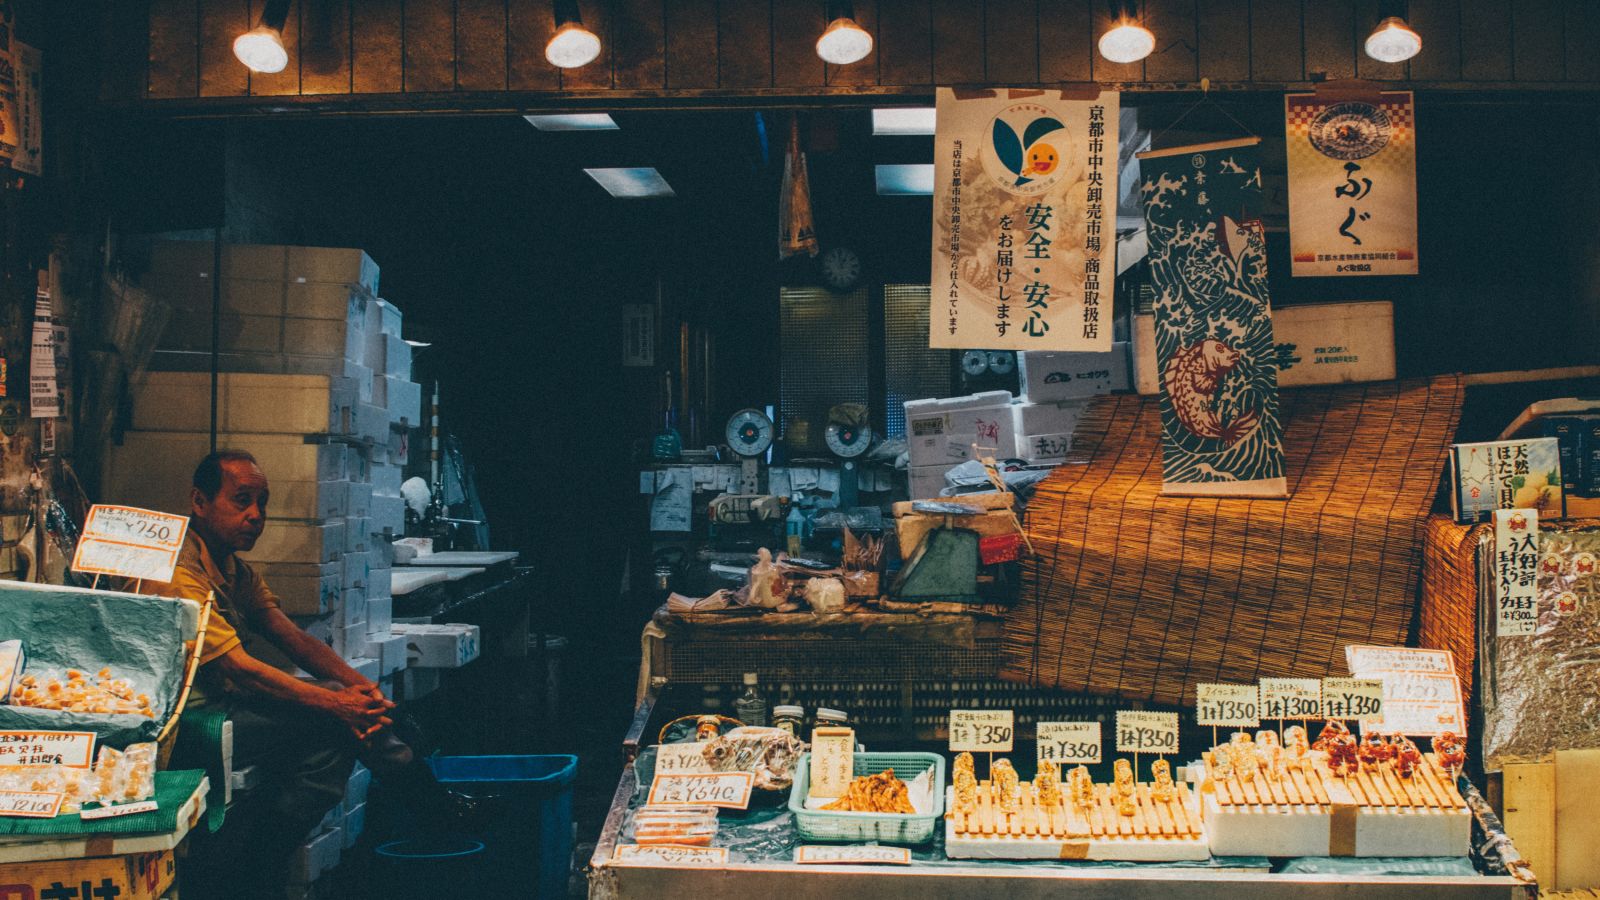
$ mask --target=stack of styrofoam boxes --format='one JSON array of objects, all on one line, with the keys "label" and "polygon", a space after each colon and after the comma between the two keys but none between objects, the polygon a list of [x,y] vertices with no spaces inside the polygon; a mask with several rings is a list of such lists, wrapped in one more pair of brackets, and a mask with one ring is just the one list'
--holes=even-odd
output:
[{"label": "stack of styrofoam boxes", "polygon": [[407,622],[393,624],[391,633],[403,642],[407,659],[407,667],[403,673],[405,686],[404,697],[408,700],[416,699],[429,693],[439,687],[441,670],[459,668],[477,659],[480,653],[480,629],[479,625],[460,623],[430,624],[423,622]]},{"label": "stack of styrofoam boxes", "polygon": [[1061,463],[1070,447],[1072,432],[1089,399],[1100,394],[1131,389],[1128,344],[1120,341],[1107,353],[1026,351],[1017,354],[1022,397],[1014,407],[1018,457],[1037,465]]},{"label": "stack of styrofoam boxes", "polygon": [[973,445],[992,449],[997,460],[1018,455],[1011,393],[1004,390],[953,398],[906,401],[904,405],[909,455],[909,484],[911,499],[935,498],[945,486],[944,475],[949,469],[973,457]]},{"label": "stack of styrofoam boxes", "polygon": [[305,841],[292,853],[287,870],[286,898],[310,900],[318,896],[318,881],[338,865],[344,851],[353,848],[364,831],[366,822],[366,804],[373,773],[358,763],[347,782],[344,796],[307,835]]},{"label": "stack of styrofoam boxes", "polygon": [[[388,541],[404,532],[404,508],[398,489],[407,447],[404,427],[420,424],[421,388],[410,380],[410,346],[402,339],[400,311],[376,297],[378,267],[360,250],[247,245],[225,247],[222,284],[221,365],[217,402],[218,448],[252,451],[271,482],[269,521],[255,548],[245,556],[263,575],[289,615],[374,681],[392,675],[405,666],[404,642],[392,637]],[[173,303],[177,310],[147,373],[132,385],[132,428],[107,455],[103,484],[105,501],[187,513],[192,466],[209,450],[210,386],[208,353],[193,348],[209,345],[213,258],[210,242],[164,242],[156,245],[145,287],[153,296]],[[250,651],[281,667],[289,662],[259,644]]]}]

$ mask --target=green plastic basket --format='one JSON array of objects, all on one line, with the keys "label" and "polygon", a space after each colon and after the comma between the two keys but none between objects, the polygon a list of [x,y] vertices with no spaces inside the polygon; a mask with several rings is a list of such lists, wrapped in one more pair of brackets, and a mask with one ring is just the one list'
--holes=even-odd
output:
[{"label": "green plastic basket", "polygon": [[910,752],[902,753],[869,752],[853,754],[853,777],[876,774],[893,768],[895,777],[908,782],[931,769],[933,773],[933,810],[927,814],[895,814],[808,810],[804,805],[809,786],[809,753],[801,755],[788,806],[795,817],[800,836],[807,841],[852,842],[874,842],[900,844],[922,844],[932,839],[944,809],[944,784],[945,762],[941,754]]}]

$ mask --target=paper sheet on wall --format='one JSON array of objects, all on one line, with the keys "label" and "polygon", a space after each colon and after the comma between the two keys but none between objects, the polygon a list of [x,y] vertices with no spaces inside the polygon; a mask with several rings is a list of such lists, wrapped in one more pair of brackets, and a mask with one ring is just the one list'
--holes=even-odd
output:
[{"label": "paper sheet on wall", "polygon": [[31,345],[30,368],[30,408],[32,418],[53,418],[60,415],[60,398],[57,380],[57,367],[55,357],[55,329],[51,319],[52,313],[51,298],[47,289],[41,288],[37,294]]},{"label": "paper sheet on wall", "polygon": [[692,469],[680,467],[658,471],[655,494],[652,499],[650,513],[650,530],[655,531],[687,532],[691,530],[693,489]]},{"label": "paper sheet on wall", "polygon": [[1347,663],[1353,677],[1383,681],[1383,704],[1381,718],[1362,727],[1417,736],[1433,736],[1445,731],[1464,735],[1467,721],[1463,699],[1451,652],[1441,650],[1363,645],[1346,646]]}]

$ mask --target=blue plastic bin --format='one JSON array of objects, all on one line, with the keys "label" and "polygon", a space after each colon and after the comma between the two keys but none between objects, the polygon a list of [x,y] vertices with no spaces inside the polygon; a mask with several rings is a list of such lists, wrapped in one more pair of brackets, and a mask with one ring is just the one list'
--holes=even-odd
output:
[{"label": "blue plastic bin", "polygon": [[482,836],[488,846],[486,862],[517,883],[534,885],[537,898],[565,898],[573,848],[572,795],[578,760],[574,755],[505,755],[501,756],[435,756],[427,759],[438,780],[446,787],[473,796],[497,796],[510,799],[513,810],[491,833]]},{"label": "blue plastic bin", "polygon": [[377,890],[376,897],[449,897],[469,892],[483,879],[479,877],[484,866],[486,845],[482,841],[456,836],[436,836],[384,842],[375,849],[374,883]]}]

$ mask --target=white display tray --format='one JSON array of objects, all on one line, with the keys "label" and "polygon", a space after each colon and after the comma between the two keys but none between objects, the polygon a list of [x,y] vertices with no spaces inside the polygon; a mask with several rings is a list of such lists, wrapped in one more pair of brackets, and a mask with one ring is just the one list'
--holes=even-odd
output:
[{"label": "white display tray", "polygon": [[[1166,805],[1154,803],[1148,784],[1140,784],[1140,815],[1126,817],[1116,814],[1108,785],[1097,785],[1098,810],[1088,817],[1068,803],[1047,814],[1028,802],[1020,813],[1005,816],[1005,833],[972,833],[964,830],[959,813],[947,812],[945,824],[945,852],[948,858],[1005,859],[1062,859],[1160,862],[1209,859],[1211,852],[1196,799],[1186,785],[1177,785],[1178,797]],[[953,810],[953,789],[947,789],[947,809]],[[1023,795],[1032,795],[1029,786],[1024,782]],[[997,819],[994,831],[1002,829]]]}]

